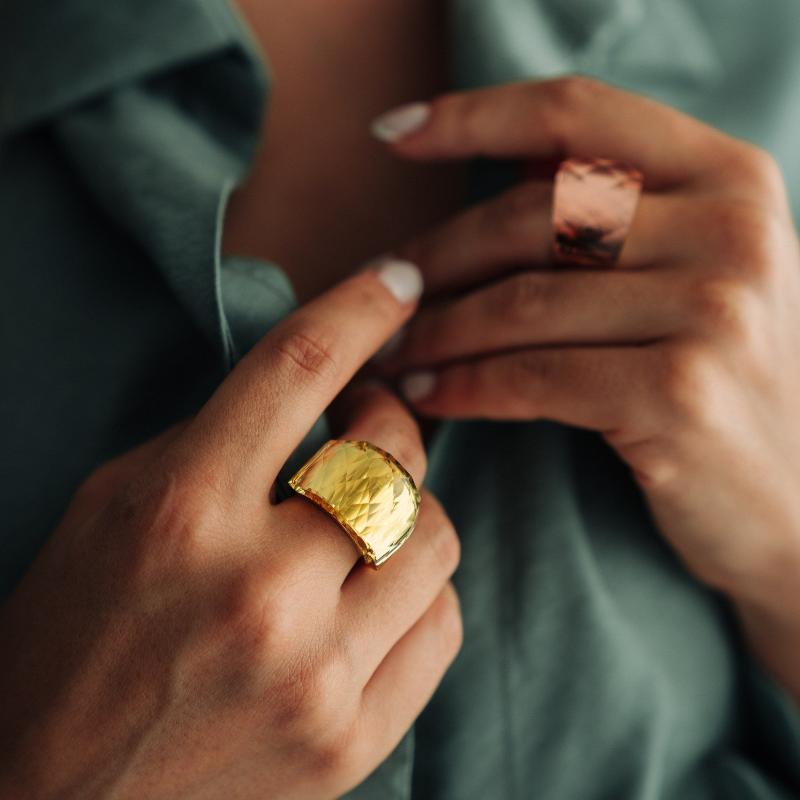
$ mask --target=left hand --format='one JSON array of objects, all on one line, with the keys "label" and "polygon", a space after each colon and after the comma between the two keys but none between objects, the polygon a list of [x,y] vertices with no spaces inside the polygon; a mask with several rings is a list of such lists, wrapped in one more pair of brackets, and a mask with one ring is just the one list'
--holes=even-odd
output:
[{"label": "left hand", "polygon": [[800,608],[797,590],[800,562],[800,266],[797,238],[779,168],[768,154],[660,104],[582,77],[517,84],[444,96],[434,101],[426,124],[390,145],[399,156],[417,160],[489,157],[525,159],[530,169],[569,156],[607,157],[630,163],[645,172],[645,190],[619,264],[614,270],[549,269],[551,182],[529,180],[412,242],[400,253],[421,266],[429,290],[446,293],[445,299],[418,312],[399,347],[381,365],[387,374],[406,375],[407,395],[419,413],[438,417],[530,420],[546,418],[599,431],[631,468],[660,528],[697,577],[732,596],[757,605]]}]

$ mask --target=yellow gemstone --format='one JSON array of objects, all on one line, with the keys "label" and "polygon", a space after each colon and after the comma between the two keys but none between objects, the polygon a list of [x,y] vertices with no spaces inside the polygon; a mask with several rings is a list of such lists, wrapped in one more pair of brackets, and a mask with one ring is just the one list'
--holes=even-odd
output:
[{"label": "yellow gemstone", "polygon": [[346,440],[330,440],[289,480],[290,486],[297,492],[311,500],[331,514],[350,535],[366,561],[376,567],[386,561],[403,543],[413,531],[420,502],[420,494],[410,474],[387,452],[367,442]]}]

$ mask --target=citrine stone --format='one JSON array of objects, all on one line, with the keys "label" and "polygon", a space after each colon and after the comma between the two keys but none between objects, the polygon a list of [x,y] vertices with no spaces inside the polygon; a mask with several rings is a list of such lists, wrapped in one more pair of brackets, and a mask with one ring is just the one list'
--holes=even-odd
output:
[{"label": "citrine stone", "polygon": [[638,203],[643,183],[642,173],[629,165],[607,159],[570,158],[561,163],[555,179],[553,210],[554,241],[552,245],[556,263],[606,267],[611,266],[617,261],[631,226]]},{"label": "citrine stone", "polygon": [[420,503],[420,495],[412,477],[389,453],[367,442],[348,440],[329,440],[289,481],[289,485],[297,492],[315,503],[333,516],[349,534],[367,563],[377,567],[386,561],[409,537],[414,528]]}]

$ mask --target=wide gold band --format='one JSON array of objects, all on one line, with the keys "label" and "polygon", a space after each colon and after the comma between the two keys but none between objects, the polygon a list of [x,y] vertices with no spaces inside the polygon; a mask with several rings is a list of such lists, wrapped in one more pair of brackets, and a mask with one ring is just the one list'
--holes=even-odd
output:
[{"label": "wide gold band", "polygon": [[292,489],[315,503],[329,513],[349,534],[365,561],[376,568],[386,561],[409,537],[415,525],[421,497],[412,477],[391,454],[366,441],[330,440],[308,461],[303,465],[288,482]]}]

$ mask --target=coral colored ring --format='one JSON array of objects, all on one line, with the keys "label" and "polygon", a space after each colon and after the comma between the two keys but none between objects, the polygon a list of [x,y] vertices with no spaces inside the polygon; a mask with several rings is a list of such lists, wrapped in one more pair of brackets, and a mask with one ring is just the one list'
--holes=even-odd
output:
[{"label": "coral colored ring", "polygon": [[643,185],[643,176],[640,171],[626,164],[607,159],[569,158],[561,163],[555,179],[552,222],[553,226],[553,257],[556,264],[563,265],[598,267],[613,267],[617,262],[631,227]]}]

